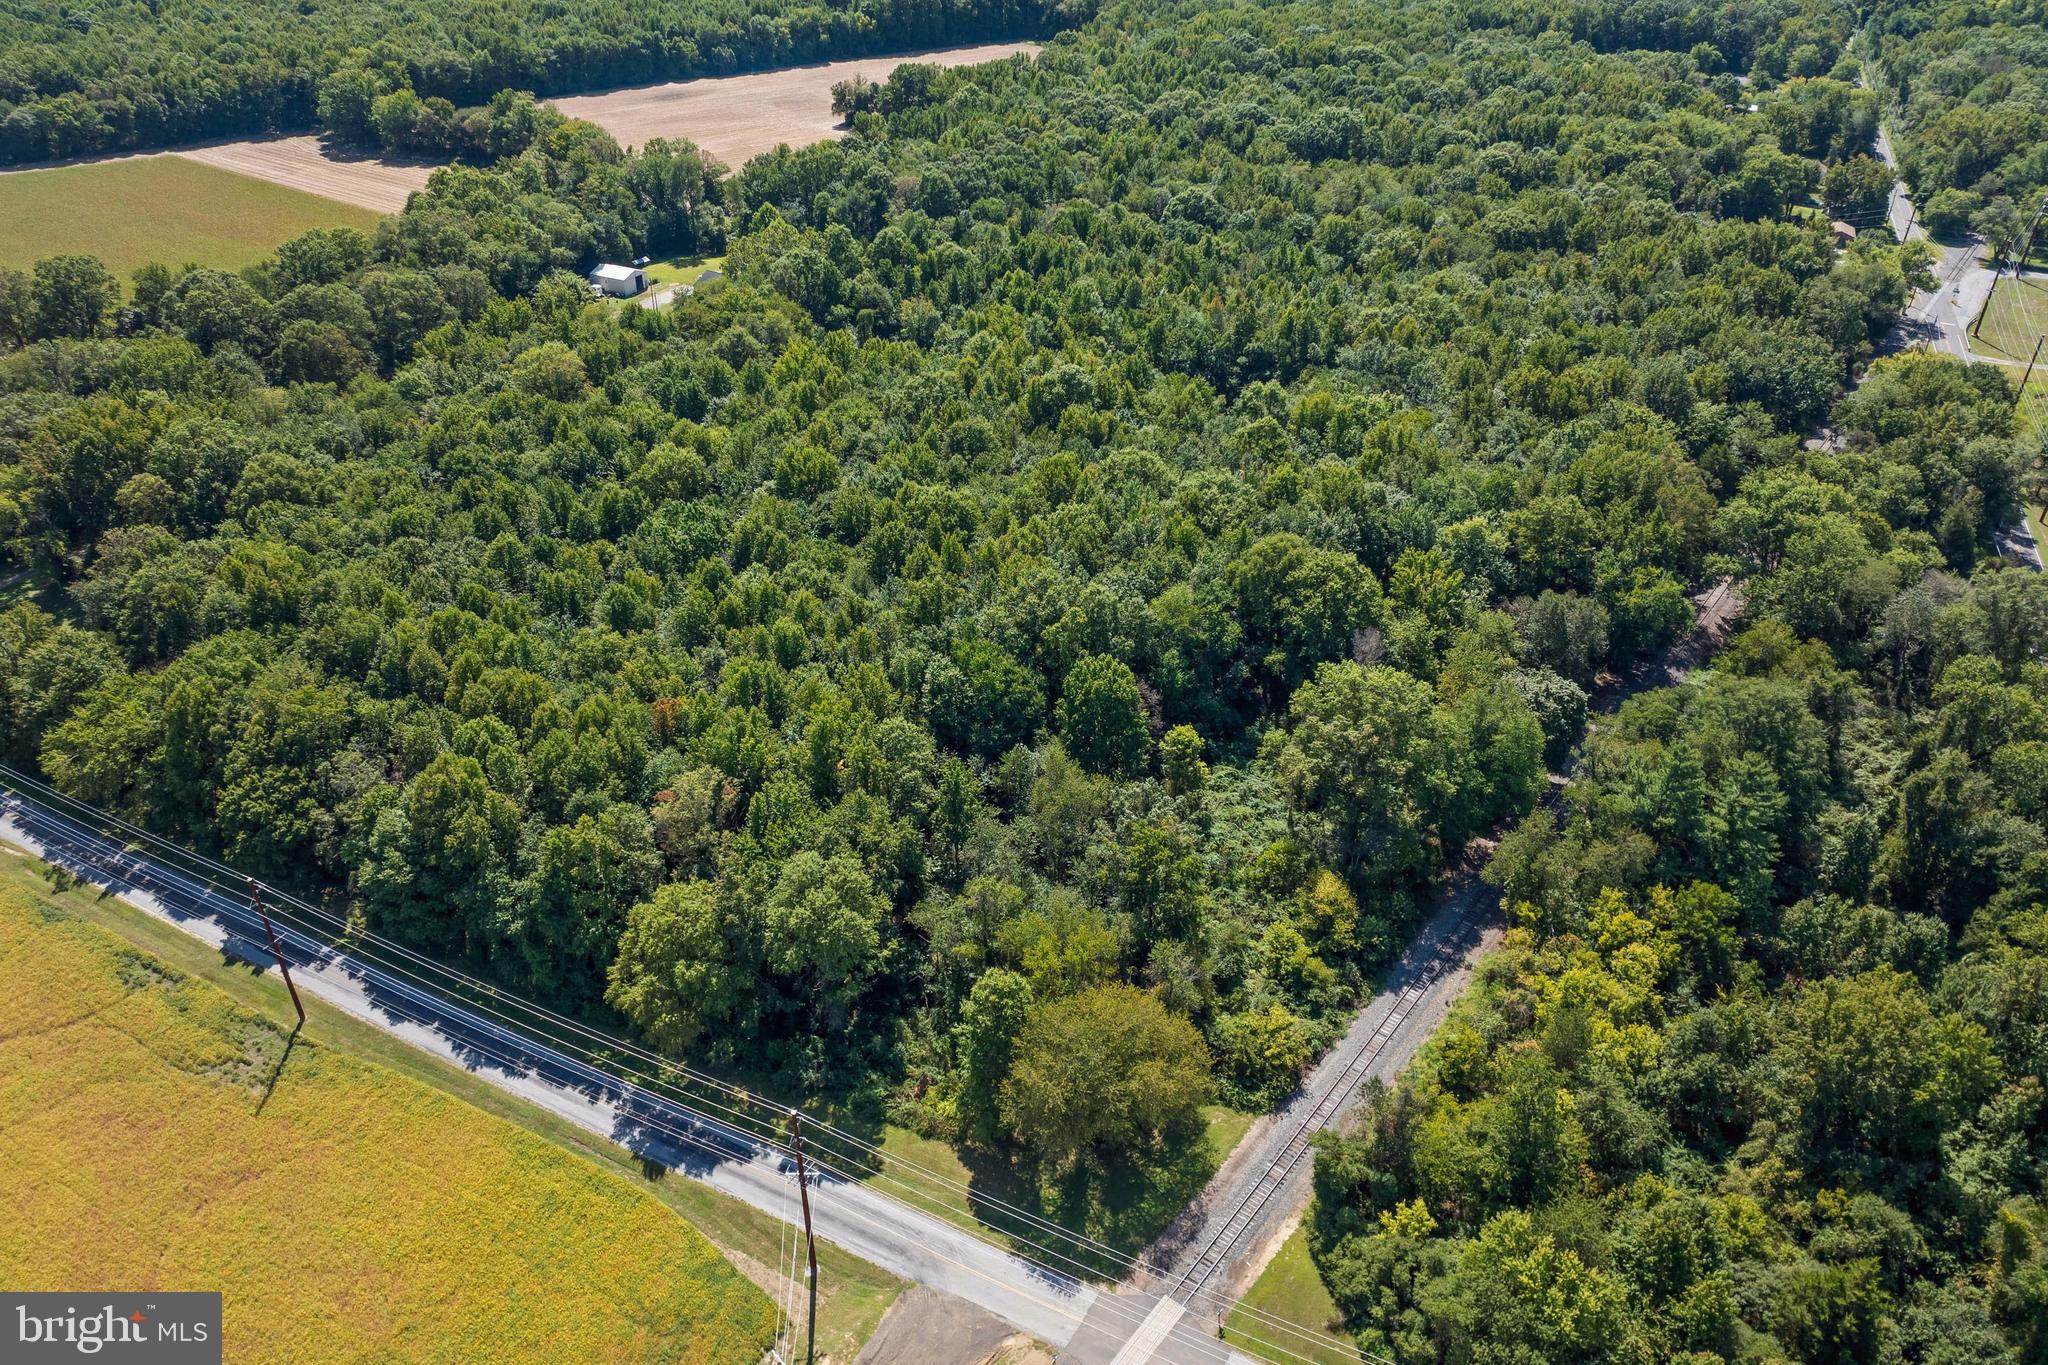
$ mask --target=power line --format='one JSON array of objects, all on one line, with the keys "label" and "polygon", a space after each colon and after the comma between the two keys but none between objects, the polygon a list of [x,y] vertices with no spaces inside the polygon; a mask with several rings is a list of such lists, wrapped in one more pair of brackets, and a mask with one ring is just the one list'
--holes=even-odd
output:
[{"label": "power line", "polygon": [[[358,955],[382,971],[397,976],[418,979],[418,974],[366,955],[365,946],[391,951],[423,964],[427,969],[482,991],[493,1001],[524,1007],[531,1012],[546,1013],[515,996],[505,994],[460,972],[352,925],[334,912],[291,897],[292,903],[306,907],[309,913],[334,922],[354,945]],[[638,1067],[623,1066],[615,1059],[610,1059],[613,1065],[631,1074],[633,1082],[652,1092],[656,1088],[677,1093],[685,1106],[693,1102],[716,1110],[737,1125],[741,1133],[788,1156],[790,1148],[753,1128],[765,1124],[760,1118],[717,1100],[681,1091],[660,1076],[651,1076]],[[766,1105],[766,1101],[750,1092],[627,1045],[626,1050],[649,1057],[660,1069],[687,1072],[691,1077],[710,1084],[744,1104]],[[945,1207],[941,1199],[877,1172],[853,1175],[829,1165],[834,1174],[849,1180],[874,1179],[903,1189],[911,1196]],[[1020,1235],[1017,1240],[1056,1259],[1065,1260],[1084,1273],[1093,1273],[1094,1266]],[[291,923],[302,918],[293,914],[287,922],[314,944],[314,953],[328,952],[327,945],[318,941],[325,931],[303,923]],[[840,1134],[847,1143],[869,1150],[885,1160],[897,1160],[893,1155],[849,1135]],[[233,888],[202,874],[197,879],[220,894],[236,900]],[[468,1000],[466,1005],[514,1024],[512,1017],[478,1000]],[[559,1020],[575,1031],[611,1042],[619,1041],[566,1020]],[[165,842],[145,831],[136,831],[154,842]],[[189,854],[196,860],[214,863],[203,855]],[[576,1048],[588,1056],[600,1055],[585,1048]],[[556,1046],[576,1046],[556,1039]],[[113,823],[127,825],[116,817],[110,817]],[[71,798],[64,798],[74,805],[85,806]],[[280,908],[280,919],[286,919],[287,912]],[[1104,1250],[1114,1254],[1114,1249],[1102,1244]]]},{"label": "power line", "polygon": [[[381,947],[421,963],[431,970],[437,970],[441,974],[482,990],[493,1001],[500,1001],[500,1003],[510,1003],[524,1007],[533,1013],[541,1013],[569,1026],[574,1031],[579,1031],[595,1038],[604,1038],[604,1042],[625,1048],[631,1052],[648,1056],[659,1066],[673,1070],[683,1070],[699,1081],[704,1081],[732,1095],[742,1103],[765,1103],[760,1098],[728,1083],[724,1083],[714,1076],[709,1076],[682,1066],[664,1058],[658,1058],[652,1054],[645,1054],[645,1050],[626,1044],[621,1040],[616,1040],[581,1025],[570,1019],[564,1019],[558,1015],[553,1015],[553,1011],[546,1011],[540,1007],[533,1007],[518,997],[512,997],[505,995],[495,988],[459,972],[453,968],[449,968],[413,952],[400,943],[394,943],[370,931],[356,927],[335,913],[294,896],[287,896],[293,904],[302,907],[312,915],[316,915],[339,925],[358,947],[367,941],[371,941]],[[168,847],[189,860],[217,868],[228,874],[234,874],[232,870],[217,860],[212,860],[208,856],[174,844],[160,836],[121,820],[108,812],[103,812],[75,798],[69,798],[58,792],[54,792],[58,799],[96,814],[100,814],[114,824],[136,832],[137,836],[163,847]],[[948,1206],[942,1197],[932,1195],[896,1179],[889,1177],[879,1169],[863,1175],[852,1175],[832,1164],[825,1164],[821,1161],[821,1166],[842,1179],[859,1183],[864,1179],[875,1181],[901,1189],[909,1199],[919,1199],[937,1207],[942,1212],[948,1212]],[[1120,1261],[1132,1269],[1144,1269],[1162,1277],[1169,1275],[1163,1267],[1159,1267],[1125,1252],[1119,1252],[1104,1242],[1061,1228],[1055,1224],[1046,1224],[1048,1228],[1068,1238],[1077,1244],[1090,1244],[1116,1261]],[[1006,1234],[1039,1254],[1055,1261],[1062,1261],[1084,1275],[1088,1273],[1094,1273],[1094,1265],[1084,1259],[1077,1259],[1053,1246],[1021,1234]],[[896,1160],[901,1164],[913,1164],[913,1162],[906,1162],[882,1150],[849,1134],[844,1134],[844,1130],[835,1130],[826,1126],[828,1130],[852,1146],[866,1150],[881,1159],[876,1166],[883,1166],[890,1160]],[[754,1116],[717,1101],[710,1101],[704,1097],[687,1097],[699,1103],[703,1103],[725,1115],[742,1126],[758,1121]],[[662,1087],[662,1089],[675,1089],[656,1075],[651,1078],[638,1068],[627,1068],[633,1075],[633,1080],[646,1090],[652,1087]],[[1279,1318],[1274,1318],[1271,1323],[1278,1328],[1292,1332],[1315,1332],[1318,1338],[1327,1338],[1327,1340],[1341,1340],[1341,1338],[1334,1338],[1325,1332],[1320,1332],[1315,1328],[1304,1328],[1298,1324],[1291,1324]],[[201,876],[201,881],[231,898],[233,894],[233,888],[226,886],[211,876]],[[7,772],[16,776],[16,780],[22,780],[27,784],[34,784],[46,790],[53,790],[53,788],[47,788],[47,784],[40,784],[31,778],[27,778],[12,769],[6,769],[5,765],[0,765],[0,772]],[[404,976],[415,976],[410,972],[406,972],[386,962],[376,965],[386,972],[398,972]],[[488,1009],[479,1003],[472,1003],[480,1009],[507,1021],[512,1021],[509,1016],[492,1009]],[[933,1177],[964,1192],[968,1188],[957,1181],[951,1181],[942,1177]],[[1016,1209],[1016,1205],[1006,1205],[1020,1214],[1037,1222],[1045,1222],[1031,1215],[1023,1209]],[[771,1140],[764,1140],[765,1146],[772,1146],[785,1154],[789,1149]],[[308,937],[315,937],[319,931],[310,927],[301,927],[301,932]],[[1248,1306],[1241,1306],[1243,1312],[1264,1318],[1265,1314],[1260,1314],[1260,1310],[1254,1310]],[[317,945],[318,950],[324,950],[327,945]],[[926,1171],[923,1166],[914,1166],[919,1171]],[[760,1134],[747,1134],[755,1137],[760,1139]],[[1229,1308],[1226,1303],[1224,1308]]]},{"label": "power line", "polygon": [[[635,1113],[631,1116],[633,1122],[700,1149],[716,1159],[730,1159],[731,1153],[650,1114]],[[521,1060],[475,1040],[466,1038],[458,1044],[464,1051],[480,1055],[496,1063],[509,1075],[528,1068]],[[445,1032],[445,1020],[431,1013],[412,1010],[380,1001],[377,1008],[433,1030]],[[1011,1289],[1019,1296],[1061,1312],[1058,1305],[1050,1300],[1023,1290]],[[849,1209],[840,1209],[841,1213],[877,1227],[881,1225]],[[287,923],[285,938],[289,940],[294,935],[304,938],[305,932]],[[96,840],[117,857],[121,851],[108,840]],[[940,1255],[939,1259],[973,1273],[979,1274],[961,1263]],[[794,1264],[795,1248],[792,1242],[791,1296],[794,1297]],[[1108,1302],[1113,1310],[1124,1311],[1120,1305],[1113,1298]],[[922,1248],[926,1254],[936,1254],[929,1248]]]},{"label": "power line", "polygon": [[[351,942],[396,954],[472,992],[481,994],[492,1002],[523,1011],[551,1025],[596,1041],[605,1048],[627,1052],[662,1070],[674,1072],[734,1098],[737,1102],[768,1108],[766,1101],[741,1087],[540,1006],[357,925],[333,911],[272,887],[273,894],[311,915],[334,923]],[[1098,1240],[1073,1231],[1000,1199],[976,1195],[963,1183],[927,1169],[830,1124],[814,1119],[813,1124],[840,1142],[866,1153],[878,1166],[890,1162],[909,1167],[943,1185],[997,1207],[1018,1220],[1039,1226],[1047,1234],[1066,1238],[1085,1249],[1092,1249],[1130,1270],[1161,1270]],[[0,763],[0,774],[48,793],[58,801],[106,821],[178,856],[214,869],[238,881],[243,875],[228,865],[72,797],[13,768]],[[738,1123],[773,1128],[773,1120],[761,1119],[700,1095],[686,1097],[719,1110]],[[237,898],[236,887],[201,872],[197,879],[232,899]],[[1006,1233],[1039,1250],[1051,1251],[1027,1236]],[[1094,1273],[1090,1263],[1061,1256],[1086,1273]],[[751,1136],[766,1138],[766,1134],[750,1131]],[[774,1108],[770,1113],[778,1117],[782,1111]],[[395,970],[389,963],[382,964],[388,970]],[[490,1009],[504,1019],[509,1017]]]},{"label": "power line", "polygon": [[[766,1102],[743,1089],[651,1053],[639,1047],[570,1020],[421,955],[358,926],[334,912],[287,893],[280,893],[288,902],[340,926],[346,938],[360,946],[366,941],[420,963],[426,968],[483,993],[492,1001],[514,1005],[587,1036],[645,1057],[663,1069],[679,1071],[735,1097],[739,1102],[760,1105]],[[55,799],[130,832],[149,843],[164,848],[178,857],[217,869],[233,878],[241,875],[227,865],[62,793],[41,781],[1,764],[0,772],[15,778],[20,784],[48,792]],[[753,1140],[760,1148],[788,1155],[789,1149],[773,1139],[749,1130],[750,1126],[761,1121],[726,1104],[694,1095],[673,1102],[698,1119],[715,1124],[719,1122],[691,1110],[688,1099],[710,1106],[742,1125],[739,1134]],[[1122,1253],[1093,1238],[1059,1227],[1012,1205],[1004,1205],[1019,1214],[1041,1224],[1079,1246],[1089,1244],[1134,1269],[1145,1269],[1164,1278],[1169,1273],[1133,1255]],[[1339,1342],[1347,1349],[1356,1349],[1352,1344],[1319,1329],[1288,1321],[1245,1305],[1238,1305],[1238,1310],[1278,1330],[1310,1340]],[[937,1206],[943,1212],[947,1207],[944,1200],[876,1171],[862,1176],[852,1175],[834,1166],[824,1165],[831,1173],[850,1182],[877,1181],[903,1190],[908,1196]],[[965,1190],[959,1182],[938,1176],[842,1131],[824,1126],[850,1145],[864,1149],[878,1158],[877,1166],[891,1160],[909,1166],[935,1180]],[[1032,1238],[1014,1234],[1004,1235],[1054,1260],[1066,1262],[1085,1274],[1092,1273],[1094,1267]],[[626,1084],[628,1100],[635,1086],[652,1094],[645,1071],[629,1067],[636,1080],[627,1082],[594,1066],[587,1068],[607,1081]],[[196,880],[232,901],[237,901],[233,888],[201,872]],[[307,938],[316,957],[332,950],[319,940],[323,932],[308,926],[298,931]],[[510,1016],[478,1000],[465,1001],[469,1007],[516,1025]],[[384,973],[405,978],[417,975],[392,964],[365,959]],[[722,1157],[732,1155],[698,1141],[695,1145]],[[675,1088],[657,1077],[652,1084],[668,1091]],[[590,1057],[600,1055],[573,1044],[566,1045]],[[431,1024],[431,1019],[420,1015],[419,1022]],[[634,1113],[636,1121],[646,1116]],[[608,1059],[616,1067],[617,1059]]]},{"label": "power line", "polygon": [[[491,1001],[511,1005],[602,1042],[645,1057],[663,1069],[679,1072],[730,1095],[742,1103],[764,1105],[766,1101],[741,1088],[652,1053],[512,995],[357,926],[335,912],[271,888],[284,901],[339,926],[344,937],[359,947],[366,942],[418,962],[424,967],[482,993]],[[81,801],[3,764],[0,771],[21,785],[47,792],[56,800],[131,833],[150,844],[165,849],[180,858],[219,870],[229,877],[240,877],[237,871],[226,864],[185,847]],[[1331,1342],[1356,1351],[1355,1343],[1316,1328],[1296,1323],[1246,1305],[1238,1305],[1238,1311],[1268,1327],[1314,1343]],[[790,1149],[769,1137],[748,1130],[760,1120],[729,1105],[691,1095],[695,1101],[722,1112],[741,1125],[736,1135],[750,1142],[759,1151],[788,1155]],[[1057,1226],[1012,1205],[1004,1205],[1020,1215],[1040,1223],[1079,1246],[1090,1244],[1135,1269],[1144,1268],[1160,1274],[1167,1273],[1135,1256],[1122,1253],[1095,1239]],[[637,1123],[668,1134],[719,1159],[730,1159],[732,1151],[685,1133],[636,1107],[622,1115]],[[564,1057],[606,1083],[623,1087],[622,1099],[630,1103],[636,1088],[656,1099],[663,1098],[646,1084],[647,1076],[637,1067],[624,1067],[637,1078],[633,1080],[615,1076],[599,1067]],[[892,1161],[909,1166],[938,1182],[965,1189],[959,1182],[942,1177],[849,1134],[814,1120],[813,1124],[853,1146],[871,1153],[882,1162]],[[315,961],[337,950],[322,941],[324,932],[309,925],[295,925],[290,921],[302,918],[279,907],[279,916],[286,924],[288,937],[295,933],[306,942],[306,951]],[[364,958],[365,964],[388,977],[403,995],[411,991],[404,979],[413,978],[426,985],[424,977],[391,963]],[[210,875],[172,872],[173,881],[180,876],[192,878],[219,898],[240,906],[233,888]],[[466,1050],[479,1052],[504,1064],[508,1071],[529,1069],[514,1059],[465,1037],[455,1041]],[[1008,1234],[1027,1246],[1054,1259],[1065,1261],[1086,1272],[1091,1268],[1085,1263],[1030,1238]],[[915,1198],[945,1207],[943,1200],[876,1171],[867,1178],[896,1186]],[[511,1016],[481,1001],[465,1000],[456,1009],[475,1011],[517,1026]],[[445,1033],[447,1023],[430,1012],[404,1011],[414,1021]],[[726,1125],[692,1109],[686,1100],[670,1099],[665,1100],[700,1121],[721,1129]],[[558,1052],[563,1046],[592,1059],[601,1055],[586,1047],[556,1039],[551,1042]],[[819,1163],[821,1168],[850,1183],[868,1183],[828,1163]],[[1110,1295],[1108,1306],[1112,1312],[1135,1312]],[[127,853],[103,838],[99,841],[117,859]],[[656,1077],[653,1083],[668,1091],[675,1087]],[[432,987],[427,985],[423,999],[433,1004]],[[1251,1340],[1262,1340],[1241,1329],[1234,1329]],[[527,1041],[512,1034],[515,1046]],[[69,831],[58,831],[64,838],[71,838]],[[203,900],[209,893],[206,889],[198,893]],[[617,1059],[605,1058],[617,1067]],[[496,1025],[485,1025],[496,1032]]]}]

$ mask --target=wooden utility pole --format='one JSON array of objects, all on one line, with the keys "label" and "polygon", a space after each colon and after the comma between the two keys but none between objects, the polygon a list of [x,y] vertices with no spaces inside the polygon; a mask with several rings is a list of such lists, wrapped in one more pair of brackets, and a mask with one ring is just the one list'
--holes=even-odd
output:
[{"label": "wooden utility pole", "polygon": [[[2017,225],[2005,245],[2004,253],[2010,261],[2016,281],[2023,275],[2032,247],[2034,236],[2044,210],[2048,210],[2048,196],[2043,201],[2023,235]],[[1989,305],[1996,291],[2004,270],[2002,266],[1995,268],[1991,288],[1971,330],[1973,336],[1980,334],[1983,320],[1988,315]],[[2011,250],[2018,242],[2018,255],[2014,257]]]},{"label": "wooden utility pole", "polygon": [[2018,229],[2015,227],[2014,233],[2009,236],[2004,246],[1994,257],[1993,281],[1984,301],[1970,329],[1970,335],[1975,336],[1980,334],[1983,321],[1988,314],[1989,306],[1996,292],[1999,281],[2003,273],[2003,265],[1999,263],[1999,256],[2008,255],[2018,236]]},{"label": "wooden utility pole", "polygon": [[2048,335],[2037,337],[2037,343],[2023,376],[2021,383],[2016,391],[2014,408],[2017,408],[2023,397],[2026,387],[2043,348],[2043,343],[2048,341]]},{"label": "wooden utility pole", "polygon": [[2023,275],[2032,251],[2033,242],[2044,213],[2048,213],[2048,194],[2044,197],[2027,229],[2019,254],[2014,263],[2014,273],[2016,281]]},{"label": "wooden utility pole", "polygon": [[807,1317],[807,1365],[815,1365],[815,1327],[818,1286],[818,1268],[807,1184],[807,1174],[801,1135],[801,1122],[799,1113],[793,1108],[790,1112],[793,1151],[794,1151],[808,1254],[809,1306]]},{"label": "wooden utility pole", "polygon": [[296,1012],[299,1024],[303,1025],[305,1021],[305,1012],[291,975],[288,964],[262,902],[260,894],[260,884],[252,878],[248,882],[250,898],[253,906],[257,911],[268,938],[269,946],[279,966]]}]

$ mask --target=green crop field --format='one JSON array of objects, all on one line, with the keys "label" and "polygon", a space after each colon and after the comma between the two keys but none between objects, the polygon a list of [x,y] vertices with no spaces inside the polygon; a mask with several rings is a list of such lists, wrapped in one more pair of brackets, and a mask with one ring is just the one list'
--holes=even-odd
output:
[{"label": "green crop field", "polygon": [[333,225],[373,229],[379,216],[365,209],[175,156],[157,156],[0,175],[0,267],[23,269],[36,260],[66,251],[95,255],[116,275],[125,277],[149,261],[236,269],[266,257],[278,244],[311,227]]},{"label": "green crop field", "polygon": [[[2048,274],[2030,273],[2017,279],[2000,279],[1971,344],[1972,351],[1981,356],[2024,364],[2031,356],[2038,340],[2048,333]],[[2016,383],[2020,376],[2016,371],[2012,376]]]},{"label": "green crop field", "polygon": [[212,986],[19,888],[0,889],[0,1116],[12,1155],[0,1167],[0,1197],[10,1214],[0,1245],[0,1281],[24,1290],[99,1285],[223,1290],[226,1339],[235,1360],[453,1359],[753,1362],[773,1336],[775,1308],[697,1231],[648,1194],[534,1135],[397,1073],[289,1033]]}]

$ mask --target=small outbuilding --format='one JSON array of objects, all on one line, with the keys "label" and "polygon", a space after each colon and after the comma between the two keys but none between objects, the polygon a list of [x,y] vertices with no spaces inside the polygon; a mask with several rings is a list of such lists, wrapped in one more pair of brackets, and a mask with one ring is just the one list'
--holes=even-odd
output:
[{"label": "small outbuilding", "polygon": [[1845,247],[1856,239],[1858,235],[1858,228],[1844,221],[1836,220],[1831,223],[1831,227],[1837,246]]},{"label": "small outbuilding", "polygon": [[620,297],[628,297],[643,292],[647,286],[644,272],[629,266],[610,264],[601,264],[590,272],[588,277],[595,289],[603,294]]}]

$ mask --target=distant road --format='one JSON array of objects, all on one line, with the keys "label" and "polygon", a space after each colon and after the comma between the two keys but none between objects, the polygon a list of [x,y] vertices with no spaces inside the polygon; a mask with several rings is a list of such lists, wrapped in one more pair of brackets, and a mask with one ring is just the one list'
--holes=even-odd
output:
[{"label": "distant road", "polygon": [[[1967,361],[1973,360],[1967,329],[1991,290],[1995,272],[1981,263],[1982,240],[1972,235],[1960,243],[1944,244],[1931,239],[1921,224],[1903,182],[1895,179],[1889,202],[1888,218],[1899,240],[1929,240],[1938,254],[1934,267],[1936,283],[1932,290],[1917,293],[1894,323],[1883,345],[1886,352],[1923,345]],[[1888,133],[1881,121],[1874,141],[1877,154],[1896,174],[1897,160]]]}]

